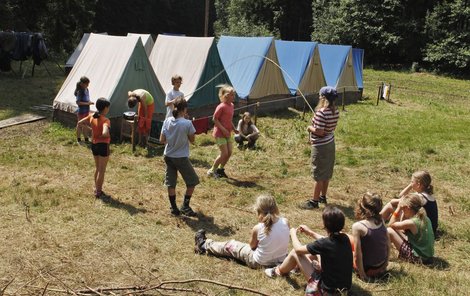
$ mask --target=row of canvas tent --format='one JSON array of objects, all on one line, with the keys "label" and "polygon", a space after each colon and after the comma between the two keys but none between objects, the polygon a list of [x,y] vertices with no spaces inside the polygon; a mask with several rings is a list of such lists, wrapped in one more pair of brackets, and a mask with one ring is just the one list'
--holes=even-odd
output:
[{"label": "row of canvas tent", "polygon": [[[90,34],[53,103],[55,118],[62,121],[75,121],[73,115],[77,108],[73,94],[77,83],[82,75],[91,79],[89,89],[93,101],[100,97],[108,98],[112,103],[107,117],[120,118],[127,109],[127,91],[140,88],[147,89],[156,98],[155,107],[156,119],[163,120],[165,92],[171,89],[171,78],[175,73],[183,76],[183,84],[180,89],[188,100],[191,116],[206,116],[211,114],[219,101],[217,95],[217,85],[225,83],[233,85],[236,90],[241,103],[264,101],[292,96],[298,88],[304,95],[316,94],[323,85],[331,85],[337,87],[339,91],[357,93],[362,79],[362,51],[355,55],[351,46],[324,45],[313,42],[278,41],[271,37],[236,37],[222,36],[216,45],[214,37],[191,37],[167,35],[159,35],[152,49],[144,48],[143,35],[133,34],[126,36],[113,36],[101,34]],[[270,103],[271,110],[285,107],[276,103]]]}]

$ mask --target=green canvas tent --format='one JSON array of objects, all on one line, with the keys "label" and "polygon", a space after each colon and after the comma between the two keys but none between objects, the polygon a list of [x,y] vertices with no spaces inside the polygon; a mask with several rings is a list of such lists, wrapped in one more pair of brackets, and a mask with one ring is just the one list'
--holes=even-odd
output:
[{"label": "green canvas tent", "polygon": [[[140,37],[136,36],[110,36],[95,34],[91,34],[85,46],[70,73],[64,82],[53,102],[54,118],[60,121],[67,121],[65,117],[75,116],[77,108],[74,92],[76,85],[81,76],[87,76],[90,80],[89,90],[91,101],[96,101],[97,98],[102,97],[109,99],[111,104],[107,118],[121,118],[124,111],[128,111],[127,102],[127,91],[142,88],[148,90],[153,96],[155,100],[155,113],[165,113],[164,98],[164,93],[151,67]],[[90,107],[94,111],[94,104]]]},{"label": "green canvas tent", "polygon": [[221,62],[214,37],[193,37],[166,35],[158,35],[153,49],[149,58],[158,79],[166,92],[172,90],[171,77],[177,74],[183,76],[183,83],[180,89],[185,95],[192,116],[198,115],[209,115],[213,113],[214,108],[219,102],[217,85],[230,82]]}]

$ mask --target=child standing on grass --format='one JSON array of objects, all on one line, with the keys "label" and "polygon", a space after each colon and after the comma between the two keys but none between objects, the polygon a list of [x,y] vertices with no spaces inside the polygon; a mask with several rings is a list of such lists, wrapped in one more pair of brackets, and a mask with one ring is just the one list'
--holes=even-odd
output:
[{"label": "child standing on grass", "polygon": [[[272,277],[286,275],[292,270],[299,268],[308,282],[305,291],[305,295],[337,295],[337,293],[349,290],[352,284],[352,268],[353,260],[351,244],[348,236],[340,231],[344,228],[345,217],[342,211],[335,207],[327,206],[324,210],[322,216],[324,227],[329,235],[325,237],[315,232],[305,225],[300,225],[297,229],[293,227],[290,231],[293,247],[293,249],[280,266],[264,270],[267,276]],[[306,245],[302,245],[297,236],[297,232],[303,233],[315,239],[315,241]]]},{"label": "child standing on grass", "polygon": [[438,211],[437,202],[433,195],[433,187],[431,184],[432,179],[430,175],[427,171],[415,171],[412,175],[410,184],[401,191],[398,199],[393,199],[383,207],[381,214],[384,220],[389,220],[391,215],[396,208],[402,198],[406,195],[412,191],[416,192],[420,195],[422,199],[422,203],[427,215],[431,222],[434,235],[436,238],[436,234],[438,226]]},{"label": "child standing on grass", "polygon": [[94,103],[90,101],[89,92],[88,88],[90,81],[86,76],[82,76],[76,85],[76,90],[75,88],[74,94],[76,98],[76,104],[78,105],[77,116],[77,125],[76,129],[77,143],[82,145],[81,138],[82,133],[84,136],[85,143],[89,144],[88,132],[78,126],[78,122],[89,115],[90,105],[93,105]]},{"label": "child standing on grass", "polygon": [[215,160],[212,166],[207,173],[208,176],[213,176],[217,178],[228,178],[225,172],[225,166],[231,156],[233,149],[233,140],[230,133],[235,129],[232,122],[234,111],[234,107],[233,103],[235,96],[235,92],[232,86],[228,85],[221,85],[219,92],[219,98],[221,102],[216,108],[213,116],[214,126],[213,136],[215,137],[220,153]]},{"label": "child standing on grass", "polygon": [[[185,118],[187,115],[187,101],[182,97],[175,99],[173,104],[174,108],[172,112],[173,116],[165,119],[160,136],[160,142],[165,144],[164,157],[166,165],[165,185],[167,186],[172,215],[179,216],[181,213],[187,216],[197,216],[190,206],[190,200],[196,185],[199,184],[199,179],[189,159],[189,142],[194,143],[196,131],[191,121]],[[182,176],[186,185],[186,190],[182,207],[179,210],[176,204],[176,192],[177,176],[178,170]]]},{"label": "child standing on grass", "polygon": [[205,230],[201,229],[195,234],[195,252],[199,254],[203,254],[207,253],[214,256],[227,257],[235,259],[244,263],[249,267],[254,269],[264,267],[274,266],[282,262],[287,255],[289,240],[289,225],[286,218],[281,217],[275,199],[269,195],[258,196],[254,207],[257,213],[258,223],[253,228],[251,232],[251,238],[248,244],[233,240],[226,242],[216,242],[211,239],[207,239],[205,235]]},{"label": "child standing on grass", "polygon": [[171,78],[171,82],[173,86],[173,88],[166,94],[165,103],[166,108],[167,106],[167,111],[165,119],[171,116],[172,116],[172,112],[174,108],[174,104],[176,99],[182,97],[180,98],[184,98],[184,94],[180,91],[179,90],[181,86],[182,82],[182,77],[179,75],[175,75]]},{"label": "child standing on grass", "polygon": [[109,148],[110,140],[110,120],[105,117],[109,110],[110,102],[104,98],[99,98],[96,102],[97,111],[93,115],[89,115],[78,122],[78,127],[82,127],[86,126],[92,129],[92,144],[91,148],[95,162],[95,171],[94,176],[95,188],[94,192],[96,199],[107,195],[102,191],[105,174],[110,152]]},{"label": "child standing on grass", "polygon": [[381,276],[385,273],[388,264],[389,250],[389,239],[387,229],[384,224],[380,211],[382,208],[382,199],[377,195],[366,192],[356,205],[355,213],[356,219],[361,220],[352,224],[352,232],[354,248],[354,264],[355,270],[360,279],[367,281],[371,278],[376,278]]},{"label": "child standing on grass", "polygon": [[312,120],[312,124],[306,128],[310,135],[310,140],[312,147],[311,154],[312,176],[315,182],[312,199],[309,199],[302,207],[306,209],[312,209],[319,208],[319,202],[327,203],[327,191],[331,177],[332,179],[335,160],[335,140],[334,133],[339,117],[339,112],[335,105],[335,101],[338,95],[336,89],[330,86],[325,86],[320,89],[319,94],[319,101],[315,110],[315,114]]},{"label": "child standing on grass", "polygon": [[389,223],[388,231],[391,241],[399,252],[399,258],[414,263],[431,263],[434,255],[434,236],[430,219],[426,216],[426,212],[422,205],[422,197],[417,193],[409,193],[400,200],[396,209],[393,213]]}]

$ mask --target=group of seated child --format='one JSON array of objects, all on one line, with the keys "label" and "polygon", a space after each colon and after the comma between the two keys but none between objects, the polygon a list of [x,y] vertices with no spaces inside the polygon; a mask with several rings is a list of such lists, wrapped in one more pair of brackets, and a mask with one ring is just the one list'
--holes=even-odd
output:
[{"label": "group of seated child", "polygon": [[[434,241],[438,216],[436,199],[432,196],[433,190],[429,173],[425,171],[417,171],[412,176],[411,183],[402,191],[397,199],[393,199],[383,207],[381,198],[377,194],[366,193],[358,200],[355,210],[356,221],[352,226],[352,235],[345,234],[343,230],[345,223],[345,215],[339,208],[327,205],[322,214],[322,218],[326,236],[319,234],[305,225],[301,225],[296,228],[290,228],[288,220],[280,215],[275,199],[269,195],[258,195],[255,205],[258,223],[253,227],[249,244],[233,240],[226,242],[219,242],[206,238],[206,232],[202,229],[195,234],[195,252],[199,254],[207,253],[211,255],[232,258],[242,262],[251,268],[265,268],[266,275],[270,277],[284,276],[296,271],[302,273],[307,282],[305,295],[337,295],[351,288],[353,269],[360,279],[367,281],[383,276],[387,271],[390,249],[390,242],[397,248],[399,258],[414,263],[429,263],[434,255]],[[304,245],[298,239],[299,232],[310,237],[315,241]],[[289,237],[292,241],[293,249],[288,253]],[[384,221],[389,221],[387,227]]]}]

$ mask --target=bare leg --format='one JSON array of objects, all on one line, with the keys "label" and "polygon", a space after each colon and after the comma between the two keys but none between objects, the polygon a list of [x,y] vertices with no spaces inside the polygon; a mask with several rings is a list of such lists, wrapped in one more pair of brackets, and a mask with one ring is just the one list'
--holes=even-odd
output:
[{"label": "bare leg", "polygon": [[387,229],[390,239],[392,243],[398,251],[399,250],[400,250],[402,244],[404,240],[403,239],[395,230],[390,227],[387,228]]},{"label": "bare leg", "polygon": [[103,186],[105,173],[109,156],[106,157],[98,156],[98,171],[96,179],[96,187],[97,191],[101,191]]},{"label": "bare leg", "polygon": [[279,267],[279,271],[281,275],[286,274],[292,270],[298,265],[307,281],[309,279],[314,270],[312,263],[313,258],[309,255],[297,255],[295,250],[291,250],[291,251],[283,262]]}]

